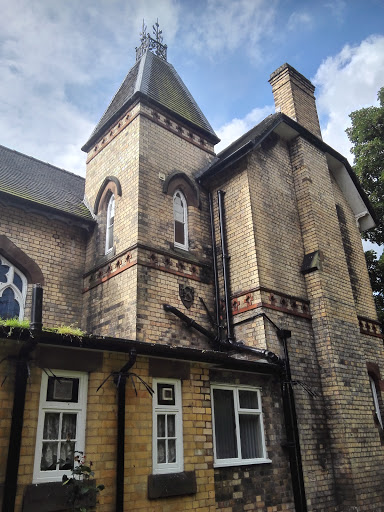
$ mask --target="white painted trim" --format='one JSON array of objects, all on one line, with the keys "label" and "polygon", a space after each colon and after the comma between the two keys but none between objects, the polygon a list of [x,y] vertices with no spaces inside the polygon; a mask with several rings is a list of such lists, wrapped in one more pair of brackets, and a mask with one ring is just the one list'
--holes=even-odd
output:
[{"label": "white painted trim", "polygon": [[[173,196],[173,201],[172,205],[173,207],[173,215],[174,237],[174,246],[181,249],[188,251],[189,247],[188,239],[189,241],[188,230],[188,204],[184,195],[181,190],[177,189]],[[176,242],[175,223],[175,213],[174,206],[175,198],[178,193],[185,205],[183,210],[184,234],[184,242],[183,244]]]},{"label": "white painted trim", "polygon": [[[106,227],[105,251],[105,255],[112,251],[114,242],[114,225],[115,221],[111,226],[111,216],[112,204],[113,206],[113,221],[115,218],[115,211],[116,207],[114,194],[112,194],[108,202],[107,210]],[[112,230],[112,237],[111,244],[109,247],[109,243],[110,233]]]},{"label": "white painted trim", "polygon": [[369,378],[372,396],[374,404],[376,415],[377,418],[380,424],[381,428],[383,428],[383,423],[377,394],[376,384],[372,376],[370,375],[369,374]]},{"label": "white painted trim", "polygon": [[[239,385],[230,385],[213,383],[211,386],[211,397],[212,417],[213,435],[214,457],[214,467],[224,467],[242,465],[263,464],[273,462],[267,456],[262,408],[261,397],[261,389],[256,387]],[[215,406],[213,393],[214,389],[232,390],[234,401],[235,424],[238,458],[218,459],[216,451],[216,436],[215,425],[214,408]],[[242,459],[241,446],[239,416],[242,414],[251,414],[259,417],[259,426],[260,430],[261,444],[263,455],[262,457],[251,459]],[[243,390],[249,390],[257,393],[258,401],[258,409],[241,409],[239,401],[239,391]]]},{"label": "white painted trim", "polygon": [[35,450],[35,455],[33,477],[33,483],[39,483],[61,481],[64,474],[70,477],[71,471],[67,469],[65,470],[41,471],[40,469],[45,411],[58,412],[70,412],[77,413],[76,436],[76,451],[84,452],[85,446],[86,413],[87,407],[88,379],[88,374],[83,372],[78,372],[57,370],[53,370],[54,375],[60,377],[75,378],[79,378],[78,403],[66,402],[55,402],[46,400],[48,380],[48,376],[44,371],[42,375],[40,393],[39,411]]},{"label": "white painted trim", "polygon": [[[183,446],[183,434],[182,411],[182,402],[181,381],[176,379],[169,379],[157,378],[153,380],[152,388],[154,389],[154,394],[152,398],[153,402],[152,441],[152,454],[153,474],[162,474],[182,472],[184,469]],[[157,416],[160,414],[175,414],[175,420],[176,452],[176,463],[157,463]],[[171,384],[174,385],[175,395],[175,405],[159,405],[157,401],[157,383]]]}]

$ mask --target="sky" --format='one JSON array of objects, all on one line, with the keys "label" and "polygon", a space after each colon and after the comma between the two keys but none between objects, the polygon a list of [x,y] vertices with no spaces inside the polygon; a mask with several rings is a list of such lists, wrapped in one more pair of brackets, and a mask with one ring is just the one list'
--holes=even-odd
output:
[{"label": "sky", "polygon": [[288,62],[314,83],[320,121],[324,140],[354,163],[345,130],[349,125],[349,112],[363,107],[377,104],[377,92],[384,84],[384,1],[377,0],[52,0],[0,0],[0,144],[84,176],[85,172],[85,155],[80,148],[87,140],[126,75],[135,62],[135,52],[144,19],[150,33],[157,18],[168,48],[168,60],[175,68],[222,141],[215,149],[219,151],[275,110],[269,81],[270,74],[282,64]]}]

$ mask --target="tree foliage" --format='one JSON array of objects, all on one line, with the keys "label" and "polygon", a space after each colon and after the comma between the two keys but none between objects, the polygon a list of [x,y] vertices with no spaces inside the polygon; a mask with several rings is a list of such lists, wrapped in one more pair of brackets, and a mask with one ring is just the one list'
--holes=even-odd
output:
[{"label": "tree foliage", "polygon": [[366,260],[371,284],[374,295],[375,302],[379,320],[384,326],[384,252],[378,260],[377,255],[375,251],[371,250],[365,252],[365,256]]},{"label": "tree foliage", "polygon": [[378,91],[379,106],[373,106],[355,111],[350,114],[352,122],[352,127],[346,130],[348,136],[353,145],[352,152],[354,155],[354,169],[357,174],[364,189],[367,193],[377,215],[378,223],[376,228],[365,233],[364,238],[380,245],[384,243],[384,224],[383,220],[384,216],[384,86]]}]

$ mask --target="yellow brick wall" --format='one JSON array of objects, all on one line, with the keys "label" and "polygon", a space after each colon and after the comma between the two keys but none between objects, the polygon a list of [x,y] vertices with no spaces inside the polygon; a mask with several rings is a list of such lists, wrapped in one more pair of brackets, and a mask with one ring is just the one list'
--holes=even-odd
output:
[{"label": "yellow brick wall", "polygon": [[[212,462],[212,428],[208,369],[196,364],[191,364],[189,379],[182,380],[184,467],[185,471],[196,471],[197,492],[195,495],[151,500],[147,499],[147,478],[152,472],[152,398],[138,379],[134,378],[138,396],[128,378],[126,386],[125,475],[124,490],[125,509],[137,512],[165,512],[197,509],[201,512],[211,512],[215,510],[214,487],[214,478]],[[102,483],[107,487],[100,494],[97,510],[101,512],[115,512],[115,482],[117,469],[116,464],[117,428],[117,393],[112,378],[97,392],[98,387],[111,371],[117,371],[126,363],[128,358],[122,354],[110,353],[105,352],[102,370],[89,373],[86,439],[85,453],[87,462],[91,462],[98,483]],[[32,481],[41,379],[42,371],[34,366],[31,373],[30,385],[28,385],[25,410],[16,506],[15,511],[20,512],[25,486],[30,485]],[[2,432],[3,446],[8,441],[9,431],[12,381],[5,390],[4,415],[2,422]],[[152,378],[148,373],[148,358],[140,357],[132,369],[151,386]],[[6,452],[3,448],[1,459],[4,473]]]},{"label": "yellow brick wall", "polygon": [[[5,208],[0,205],[0,233],[8,237],[18,248],[26,253],[40,268],[44,276],[45,281],[43,303],[43,324],[47,327],[73,324],[78,326],[81,321],[81,287],[86,239],[86,231],[45,216],[32,213],[26,213],[19,209],[10,207]],[[25,318],[30,319],[31,286],[28,287],[27,307],[25,311]]]}]

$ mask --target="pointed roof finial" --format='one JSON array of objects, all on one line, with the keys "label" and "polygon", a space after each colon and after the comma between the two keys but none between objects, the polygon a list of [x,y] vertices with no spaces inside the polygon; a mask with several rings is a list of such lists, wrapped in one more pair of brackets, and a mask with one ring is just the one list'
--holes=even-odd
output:
[{"label": "pointed roof finial", "polygon": [[162,30],[159,30],[159,28],[158,17],[154,26],[153,24],[153,33],[157,42],[162,44],[163,42]]},{"label": "pointed roof finial", "polygon": [[143,18],[142,30],[140,34],[140,39],[141,43],[139,47],[136,48],[136,62],[140,60],[147,50],[151,50],[156,55],[160,58],[166,61],[167,59],[167,45],[164,45],[163,42],[162,30],[159,29],[158,18],[153,26],[153,33],[154,37],[151,37],[149,33],[147,33],[147,28]]},{"label": "pointed roof finial", "polygon": [[147,35],[147,27],[143,18],[142,30],[140,34],[140,40],[142,44],[146,39]]}]

